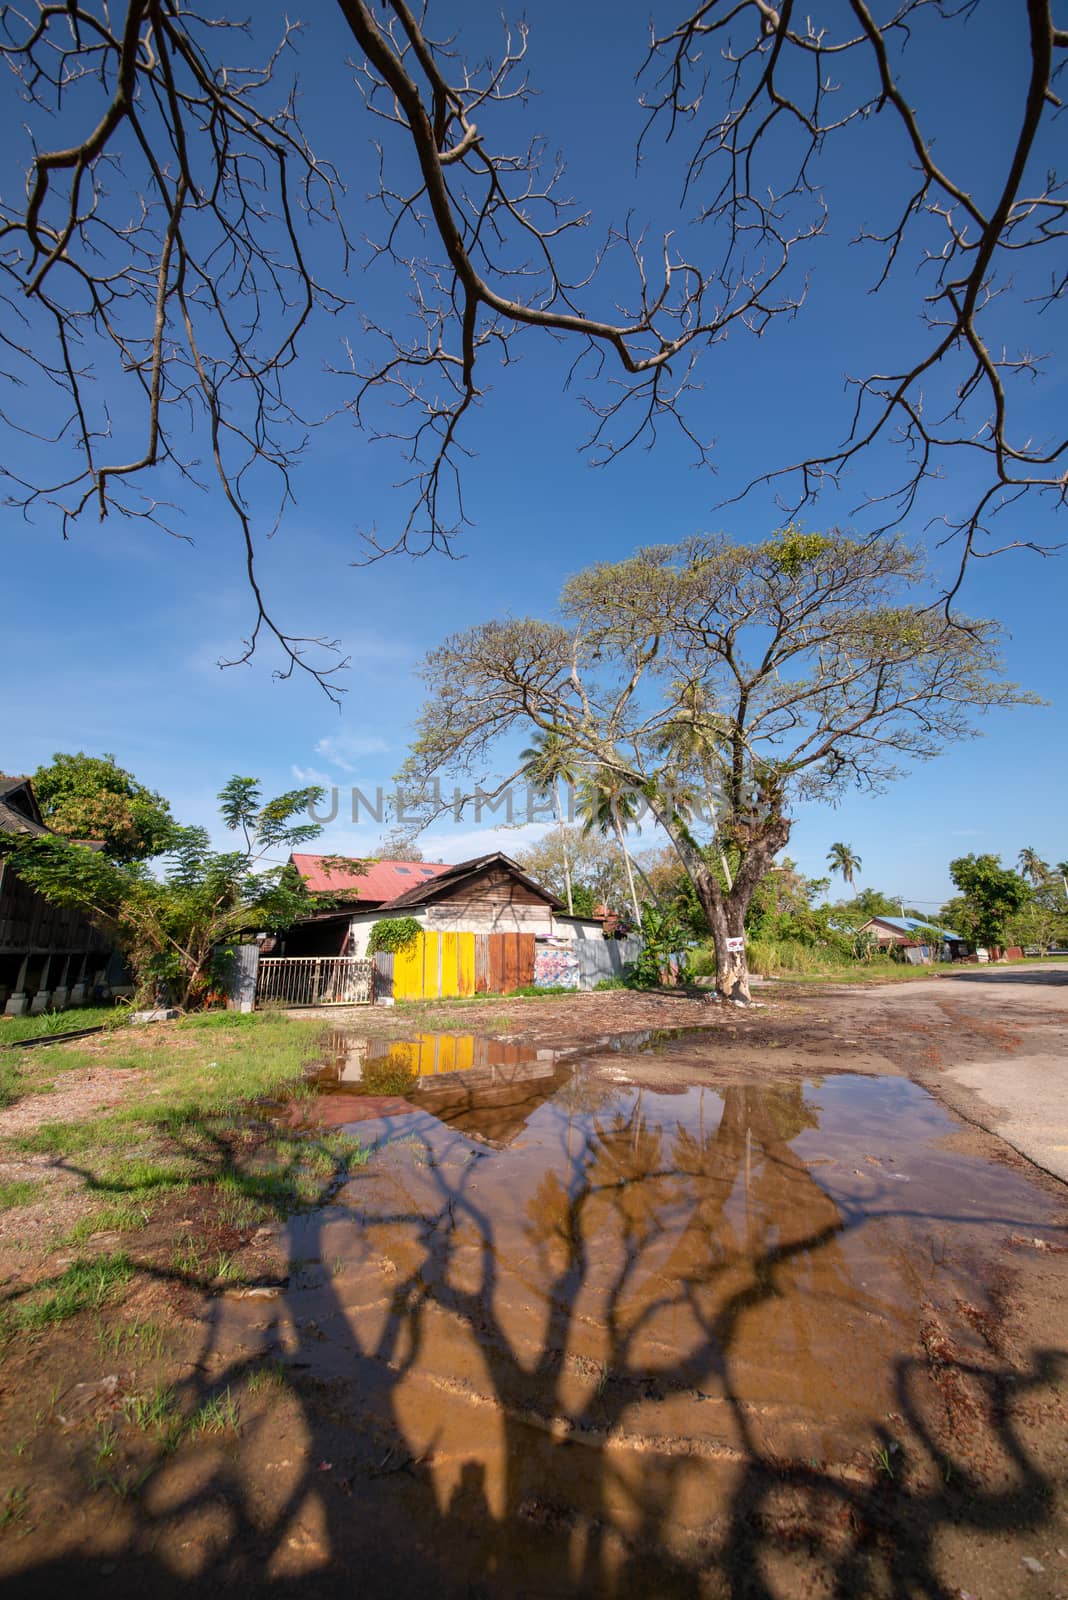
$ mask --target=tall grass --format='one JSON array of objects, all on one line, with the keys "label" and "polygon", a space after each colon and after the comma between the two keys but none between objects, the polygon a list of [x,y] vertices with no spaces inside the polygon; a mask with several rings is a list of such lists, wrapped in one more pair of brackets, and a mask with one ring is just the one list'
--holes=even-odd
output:
[{"label": "tall grass", "polygon": [[[769,978],[777,977],[853,979],[902,979],[930,974],[931,968],[910,968],[887,957],[876,957],[869,961],[848,958],[829,948],[805,944],[799,941],[752,938],[746,944],[747,963],[750,973]],[[691,959],[691,970],[695,976],[715,975],[716,965],[713,947],[709,946],[696,950]]]},{"label": "tall grass", "polygon": [[43,1037],[56,1033],[112,1024],[123,1025],[127,1015],[126,1009],[110,1005],[94,1007],[86,1006],[74,1007],[59,1011],[51,1010],[36,1014],[16,1017],[0,1017],[0,1044],[11,1043],[21,1039]]}]

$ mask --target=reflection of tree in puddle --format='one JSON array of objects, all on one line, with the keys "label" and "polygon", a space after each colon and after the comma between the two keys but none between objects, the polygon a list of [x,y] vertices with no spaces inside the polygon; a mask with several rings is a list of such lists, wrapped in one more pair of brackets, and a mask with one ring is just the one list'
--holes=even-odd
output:
[{"label": "reflection of tree in puddle", "polygon": [[403,1054],[391,1053],[385,1056],[365,1059],[362,1070],[361,1087],[368,1095],[398,1096],[405,1097],[409,1096],[418,1082],[417,1074],[411,1063]]},{"label": "reflection of tree in puddle", "polygon": [[[1050,1490],[1017,1435],[1013,1407],[1051,1381],[1054,1359],[1037,1353],[1029,1370],[967,1360],[944,1344],[940,1368],[979,1395],[967,1442],[932,1410],[925,1365],[910,1348],[872,1353],[833,1336],[837,1309],[863,1307],[845,1246],[863,1215],[841,1211],[790,1144],[819,1117],[799,1086],[708,1090],[680,1121],[664,1098],[597,1084],[579,1073],[558,1083],[540,1118],[542,1144],[468,1159],[474,1148],[448,1126],[421,1124],[411,1139],[428,1159],[415,1162],[406,1147],[353,1181],[347,1250],[367,1281],[350,1304],[330,1275],[319,1287],[313,1322],[295,1284],[284,1302],[290,1373],[334,1359],[330,1394],[294,1383],[303,1411],[302,1468],[275,1517],[265,1517],[229,1461],[215,1481],[166,1491],[129,1513],[141,1579],[169,1593],[174,1574],[161,1551],[195,1509],[220,1495],[233,1509],[234,1538],[211,1558],[217,1593],[258,1583],[304,1504],[315,1503],[329,1563],[311,1575],[311,1593],[531,1593],[689,1595],[708,1592],[782,1600],[801,1591],[858,1596],[889,1594],[944,1600],[933,1552],[942,1529],[1038,1526],[1048,1519]],[[770,1372],[779,1398],[821,1413],[820,1382],[861,1355],[860,1385],[881,1365],[870,1396],[853,1396],[871,1446],[897,1444],[895,1477],[785,1447],[775,1415],[753,1402]],[[330,1258],[341,1201],[301,1223],[300,1253]],[[212,1328],[214,1386],[238,1381],[258,1352],[220,1362],[226,1318]],[[346,1429],[352,1497],[341,1497],[316,1465],[336,1458]],[[998,1471],[994,1486],[969,1467],[977,1433]],[[894,1441],[884,1434],[887,1392],[899,1417]]]}]

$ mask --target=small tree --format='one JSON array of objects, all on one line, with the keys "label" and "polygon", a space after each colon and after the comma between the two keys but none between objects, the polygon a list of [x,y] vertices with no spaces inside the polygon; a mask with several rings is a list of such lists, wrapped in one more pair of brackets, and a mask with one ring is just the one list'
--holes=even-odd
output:
[{"label": "small tree", "polygon": [[97,758],[81,752],[73,754],[55,753],[50,765],[41,766],[33,776],[33,788],[46,824],[55,832],[67,838],[100,841],[106,854],[117,861],[143,860],[164,851],[176,826],[167,800],[140,783],[109,754]]},{"label": "small tree", "polygon": [[424,862],[424,856],[416,840],[417,834],[403,824],[395,824],[378,842],[374,848],[373,855],[375,859],[413,862]]},{"label": "small tree", "polygon": [[554,830],[539,840],[514,851],[516,861],[533,879],[552,891],[558,898],[566,899],[566,883],[564,865],[565,850],[575,915],[591,916],[599,904],[620,911],[629,896],[624,866],[615,843],[597,831],[587,832],[579,825],[570,825],[561,830]]},{"label": "small tree", "polygon": [[[996,623],[972,620],[963,628],[913,593],[924,581],[919,559],[900,537],[866,541],[787,529],[759,545],[736,545],[717,535],[644,549],[628,560],[589,568],[565,585],[558,621],[491,621],[448,639],[428,656],[422,672],[433,687],[405,775],[409,788],[425,794],[442,774],[482,773],[505,737],[534,728],[562,731],[589,778],[611,780],[647,805],[678,853],[713,932],[719,995],[745,1001],[750,995],[743,940],[746,912],[755,889],[791,836],[790,803],[798,798],[834,800],[849,783],[878,790],[908,761],[935,757],[948,742],[971,735],[974,711],[1035,700],[999,678]],[[702,843],[690,797],[703,778],[679,744],[665,756],[665,734],[688,714],[696,688],[717,729],[701,752],[719,792],[710,838]],[[736,863],[728,889],[709,862],[706,845],[724,848]],[[498,795],[519,773],[501,779]]]},{"label": "small tree", "polygon": [[949,868],[951,879],[963,895],[969,924],[969,935],[977,945],[992,948],[1005,946],[1007,921],[1026,904],[1032,894],[1022,875],[1001,866],[1000,858],[992,854],[970,855],[952,861]]},{"label": "small tree", "polygon": [[295,821],[323,797],[320,788],[301,788],[262,803],[258,779],[233,776],[218,796],[225,827],[241,841],[233,851],[214,851],[205,828],[175,827],[157,876],[144,862],[115,861],[102,852],[49,837],[17,838],[8,862],[24,881],[54,903],[74,907],[116,942],[131,964],[139,996],[148,998],[163,981],[183,1008],[199,1004],[211,986],[215,947],[253,928],[281,932],[308,908],[300,877],[290,865],[269,864],[271,857],[306,844],[321,832],[320,824]]}]

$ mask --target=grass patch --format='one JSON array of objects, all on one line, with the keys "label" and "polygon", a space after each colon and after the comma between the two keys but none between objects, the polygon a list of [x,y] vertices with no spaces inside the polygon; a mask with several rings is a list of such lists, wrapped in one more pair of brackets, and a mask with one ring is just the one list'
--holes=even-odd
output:
[{"label": "grass patch", "polygon": [[245,1385],[245,1392],[250,1398],[263,1393],[275,1390],[281,1391],[287,1388],[287,1378],[284,1366],[276,1362],[260,1368],[250,1374]]},{"label": "grass patch", "polygon": [[29,1180],[13,1180],[0,1183],[0,1211],[10,1210],[30,1203],[41,1187],[39,1183]]},{"label": "grass patch", "polygon": [[0,1530],[6,1530],[24,1520],[28,1509],[28,1489],[24,1486],[11,1486],[0,1502]]},{"label": "grass patch", "polygon": [[[839,959],[817,946],[806,945],[796,940],[767,940],[754,938],[747,943],[746,956],[750,972],[772,979],[803,982],[866,983],[911,981],[938,972],[940,967],[913,967],[886,957],[877,957],[868,962]],[[707,950],[698,952],[692,964],[695,974],[715,972],[714,954]]]},{"label": "grass patch", "polygon": [[112,1006],[97,1007],[75,1007],[57,1011],[46,1011],[32,1016],[0,1017],[0,1046],[28,1038],[40,1038],[51,1034],[99,1026],[125,1025],[126,1011]]},{"label": "grass patch", "polygon": [[127,1420],[134,1426],[143,1431],[177,1439],[181,1429],[182,1418],[173,1389],[167,1385],[159,1385],[147,1394],[127,1396],[122,1407]]},{"label": "grass patch", "polygon": [[62,1275],[34,1288],[23,1301],[9,1302],[3,1309],[2,1331],[7,1334],[38,1332],[51,1325],[67,1320],[87,1309],[98,1308],[119,1288],[129,1282],[133,1269],[125,1252],[81,1259],[72,1263]]},{"label": "grass patch", "polygon": [[192,1438],[202,1434],[220,1434],[226,1432],[237,1432],[239,1428],[239,1413],[228,1386],[223,1394],[210,1398],[195,1412],[186,1425],[186,1431]]},{"label": "grass patch", "polygon": [[97,1342],[102,1356],[125,1356],[136,1359],[149,1360],[159,1359],[163,1352],[166,1340],[165,1329],[158,1323],[148,1318],[138,1318],[128,1322],[108,1326],[101,1322],[97,1328]]},{"label": "grass patch", "polygon": [[116,1232],[121,1233],[139,1231],[151,1221],[154,1208],[153,1203],[127,1199],[86,1212],[57,1242],[57,1247],[76,1247],[98,1234]]}]

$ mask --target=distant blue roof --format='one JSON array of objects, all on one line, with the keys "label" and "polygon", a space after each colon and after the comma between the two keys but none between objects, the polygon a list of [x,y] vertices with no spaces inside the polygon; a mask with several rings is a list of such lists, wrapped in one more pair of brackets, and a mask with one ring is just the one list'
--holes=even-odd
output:
[{"label": "distant blue roof", "polygon": [[879,921],[906,933],[911,933],[917,930],[932,930],[945,940],[960,941],[961,935],[943,928],[932,922],[926,922],[920,919],[891,917],[879,914],[871,920]]}]

